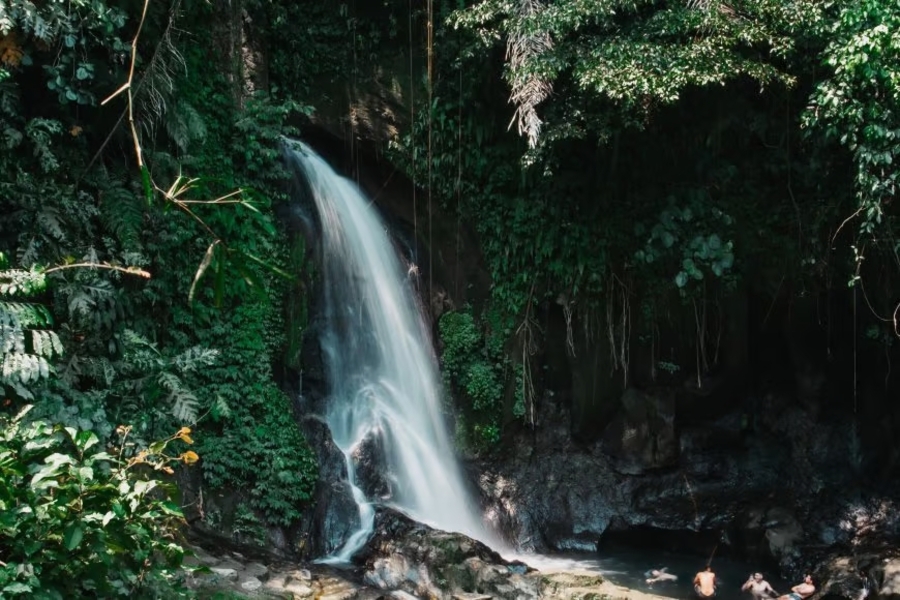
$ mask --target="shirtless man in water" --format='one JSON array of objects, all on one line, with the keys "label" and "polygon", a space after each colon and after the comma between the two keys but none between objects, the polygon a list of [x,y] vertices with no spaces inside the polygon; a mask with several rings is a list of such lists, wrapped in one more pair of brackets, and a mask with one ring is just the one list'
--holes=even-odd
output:
[{"label": "shirtless man in water", "polygon": [[702,599],[711,598],[716,594],[716,577],[709,564],[704,571],[697,573],[694,579],[694,589],[698,597]]},{"label": "shirtless man in water", "polygon": [[752,575],[743,585],[741,589],[743,591],[749,590],[754,600],[770,600],[778,595],[767,581],[765,581],[762,574],[757,572]]},{"label": "shirtless man in water", "polygon": [[646,579],[646,583],[651,585],[657,582],[674,582],[678,580],[678,576],[667,572],[667,567],[662,567],[664,568],[651,570],[647,573],[651,576]]},{"label": "shirtless man in water", "polygon": [[803,582],[791,588],[791,593],[779,597],[777,600],[804,600],[815,593],[816,589],[813,584],[811,576],[806,574]]}]

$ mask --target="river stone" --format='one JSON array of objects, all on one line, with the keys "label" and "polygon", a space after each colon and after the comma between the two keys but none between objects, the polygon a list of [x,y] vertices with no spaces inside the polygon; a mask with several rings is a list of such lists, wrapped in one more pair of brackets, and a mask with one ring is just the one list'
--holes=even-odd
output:
[{"label": "river stone", "polygon": [[249,576],[257,578],[264,581],[267,578],[269,571],[267,566],[255,562],[247,564],[244,568],[244,572]]},{"label": "river stone", "polygon": [[240,583],[240,587],[244,590],[250,592],[254,592],[258,590],[262,587],[262,582],[258,579],[254,577],[250,577]]},{"label": "river stone", "polygon": [[885,559],[881,572],[880,583],[878,594],[879,598],[885,600],[897,600],[900,596],[900,558],[893,558],[889,559]]},{"label": "river stone", "polygon": [[213,575],[221,579],[232,581],[236,581],[238,578],[238,574],[236,570],[232,568],[214,567],[210,569],[210,570]]},{"label": "river stone", "polygon": [[199,547],[192,547],[188,549],[193,552],[194,556],[186,556],[183,563],[188,566],[196,566],[203,565],[209,567],[218,565],[221,561],[220,559],[209,554]]},{"label": "river stone", "polygon": [[244,568],[243,563],[238,561],[231,557],[226,557],[218,563],[217,567],[224,569],[243,570]]},{"label": "river stone", "polygon": [[297,583],[289,583],[283,587],[283,590],[290,593],[294,596],[304,598],[312,596],[314,594],[314,590],[305,584]]},{"label": "river stone", "polygon": [[831,557],[818,566],[814,575],[818,577],[818,581],[814,580],[817,589],[817,593],[820,597],[835,598],[843,598],[847,600],[862,600],[869,595],[870,587],[868,578],[860,567],[862,563],[869,562],[867,557],[839,555]]},{"label": "river stone", "polygon": [[312,577],[311,572],[307,569],[297,569],[292,571],[288,575],[288,581],[292,580],[303,581],[310,581]]}]

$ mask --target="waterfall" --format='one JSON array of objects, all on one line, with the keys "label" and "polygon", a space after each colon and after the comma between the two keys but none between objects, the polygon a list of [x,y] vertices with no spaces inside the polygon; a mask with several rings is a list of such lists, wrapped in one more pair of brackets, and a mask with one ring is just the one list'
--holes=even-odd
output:
[{"label": "waterfall", "polygon": [[322,270],[327,325],[321,341],[331,388],[326,418],[334,441],[346,457],[347,471],[360,514],[361,526],[330,559],[337,562],[347,561],[368,540],[373,528],[375,510],[358,485],[354,456],[365,443],[377,443],[390,483],[390,503],[415,519],[439,529],[460,532],[485,542],[488,536],[477,507],[470,498],[443,419],[439,377],[427,327],[418,308],[408,272],[403,268],[381,217],[353,182],[335,173],[326,162],[302,142],[287,142],[287,158],[307,180],[321,222]]}]

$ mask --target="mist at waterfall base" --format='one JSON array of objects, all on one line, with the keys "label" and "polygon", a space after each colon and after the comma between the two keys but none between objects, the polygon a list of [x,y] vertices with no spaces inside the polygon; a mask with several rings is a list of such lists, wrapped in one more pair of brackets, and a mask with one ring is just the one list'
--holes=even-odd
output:
[{"label": "mist at waterfall base", "polygon": [[418,306],[409,271],[403,267],[382,219],[354,182],[335,173],[325,161],[302,142],[285,141],[286,159],[306,180],[321,223],[321,264],[326,328],[320,340],[331,391],[325,419],[335,443],[344,454],[349,481],[359,510],[360,526],[326,562],[345,563],[367,542],[373,530],[375,513],[372,502],[358,485],[356,457],[366,443],[381,449],[390,491],[389,498],[379,500],[434,528],[462,533],[496,547],[498,542],[482,521],[479,508],[469,495],[443,419],[440,381],[429,333]]}]

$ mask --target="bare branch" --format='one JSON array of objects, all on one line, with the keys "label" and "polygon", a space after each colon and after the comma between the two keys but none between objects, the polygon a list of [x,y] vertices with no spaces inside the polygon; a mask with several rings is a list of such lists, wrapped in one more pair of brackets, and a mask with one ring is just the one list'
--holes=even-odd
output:
[{"label": "bare branch", "polygon": [[57,271],[74,268],[101,268],[138,276],[149,279],[151,275],[149,272],[134,266],[123,267],[106,263],[84,262],[86,263],[76,263],[56,266],[43,271],[46,274]]}]

